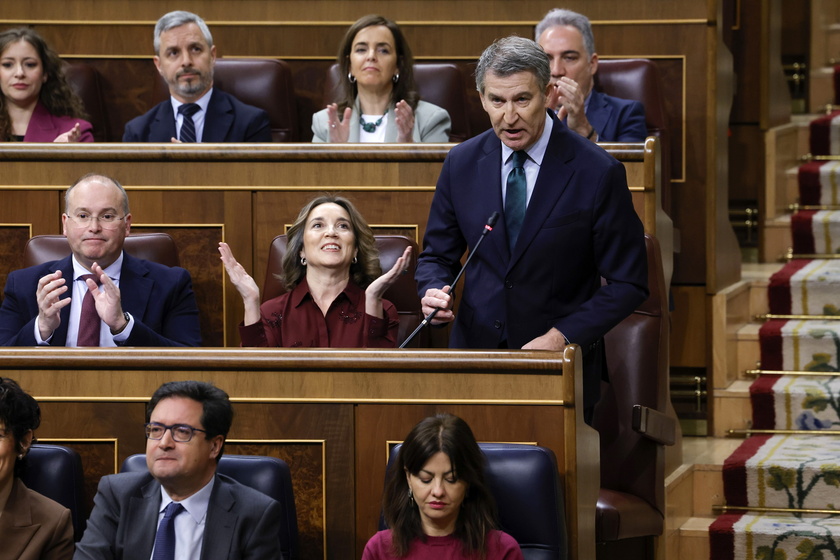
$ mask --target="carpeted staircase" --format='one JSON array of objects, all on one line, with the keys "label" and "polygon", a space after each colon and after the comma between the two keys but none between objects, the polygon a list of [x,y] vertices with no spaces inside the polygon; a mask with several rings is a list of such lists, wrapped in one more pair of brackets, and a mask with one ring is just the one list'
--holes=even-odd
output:
[{"label": "carpeted staircase", "polygon": [[[753,419],[752,434],[726,460],[723,467],[724,496],[728,510],[709,527],[711,560],[796,560],[840,559],[840,364],[840,259],[831,258],[840,255],[840,160],[805,163],[799,170],[799,209],[791,218],[794,258],[771,277],[768,289],[770,315],[782,315],[765,322],[759,332],[762,373],[750,388]],[[840,155],[840,111],[813,121],[810,126],[811,154]]]}]

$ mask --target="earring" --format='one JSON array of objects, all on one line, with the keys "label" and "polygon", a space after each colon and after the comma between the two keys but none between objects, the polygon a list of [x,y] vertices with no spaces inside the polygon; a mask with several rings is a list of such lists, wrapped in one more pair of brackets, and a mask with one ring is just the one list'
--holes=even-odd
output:
[{"label": "earring", "polygon": [[357,257],[355,255],[354,257],[351,262],[353,263],[351,264],[356,264],[358,261]]},{"label": "earring", "polygon": [[351,84],[354,84],[356,81],[356,77],[351,74],[353,73],[348,73],[348,79]]},{"label": "earring", "polygon": [[307,261],[305,257],[301,257],[300,260],[300,262],[302,266],[306,266],[307,265]]},{"label": "earring", "polygon": [[25,456],[25,453],[21,453],[18,455],[18,459],[20,460],[23,460]]},{"label": "earring", "polygon": [[393,83],[397,83],[399,81],[399,77],[400,77],[399,73],[396,73],[392,78]]},{"label": "earring", "polygon": [[410,487],[409,487],[408,491],[408,495],[409,503],[411,504],[415,503],[414,502],[412,491]]}]

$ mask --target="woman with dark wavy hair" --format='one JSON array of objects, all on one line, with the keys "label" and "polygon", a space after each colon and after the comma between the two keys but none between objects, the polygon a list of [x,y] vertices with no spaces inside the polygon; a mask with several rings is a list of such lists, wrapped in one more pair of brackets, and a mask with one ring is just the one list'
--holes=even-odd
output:
[{"label": "woman with dark wavy hair", "polygon": [[70,511],[54,501],[26,487],[20,478],[26,467],[26,456],[34,439],[34,431],[40,424],[40,409],[35,399],[22,390],[14,380],[0,377],[0,534],[2,538],[2,557],[26,560],[38,559],[63,560],[72,558],[74,553],[74,535]]},{"label": "woman with dark wavy hair", "polygon": [[484,480],[485,459],[468,424],[458,417],[448,414],[439,414],[421,421],[408,434],[388,472],[383,499],[384,518],[389,529],[378,533],[368,540],[361,560],[424,559],[463,559],[522,560],[523,556],[515,538],[497,529],[495,502]]},{"label": "woman with dark wavy hair", "polygon": [[313,142],[402,142],[449,142],[451,120],[446,110],[438,106],[420,100],[413,75],[413,57],[409,46],[399,26],[394,22],[378,15],[367,15],[356,21],[347,31],[340,45],[337,60],[340,70],[340,100],[313,115]]},{"label": "woman with dark wavy hair", "polygon": [[29,28],[15,28],[0,33],[0,116],[0,141],[48,142],[93,142],[92,125],[84,119],[85,113],[81,101],[68,85],[58,56],[38,33]]},{"label": "woman with dark wavy hair", "polygon": [[245,316],[239,330],[243,346],[272,347],[396,347],[399,323],[396,307],[381,296],[406,268],[411,250],[409,246],[388,273],[382,274],[372,231],[362,216],[347,198],[322,194],[303,207],[287,234],[287,248],[283,263],[282,280],[288,292],[261,305],[259,288],[254,280],[234,258],[227,244],[223,242],[218,246],[227,274],[244,300]]}]

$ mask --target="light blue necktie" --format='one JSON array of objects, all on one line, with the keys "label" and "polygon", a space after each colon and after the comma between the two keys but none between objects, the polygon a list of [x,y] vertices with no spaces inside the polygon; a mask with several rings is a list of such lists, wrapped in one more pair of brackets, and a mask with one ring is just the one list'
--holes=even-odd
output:
[{"label": "light blue necktie", "polygon": [[171,501],[164,511],[164,516],[159,525],[155,539],[153,560],[174,560],[175,546],[176,540],[174,522],[176,516],[184,510],[183,506],[179,503]]},{"label": "light blue necktie", "polygon": [[512,252],[515,245],[524,220],[527,203],[527,187],[526,174],[524,170],[524,163],[529,159],[526,151],[514,151],[512,155],[513,167],[507,178],[505,204],[504,212],[510,250]]}]

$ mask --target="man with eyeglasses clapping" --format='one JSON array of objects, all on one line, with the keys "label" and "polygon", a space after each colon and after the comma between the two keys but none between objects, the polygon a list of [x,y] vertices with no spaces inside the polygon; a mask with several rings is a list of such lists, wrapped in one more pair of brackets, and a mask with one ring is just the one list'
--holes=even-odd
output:
[{"label": "man with eyeglasses clapping", "polygon": [[189,272],[182,268],[166,266],[132,257],[123,251],[125,237],[130,232],[131,218],[127,193],[115,179],[99,174],[87,174],[65,191],[65,212],[62,216],[63,232],[73,253],[66,258],[11,272],[7,279],[0,315],[0,346],[132,346],[151,347],[174,346],[199,346],[201,342],[198,310]]},{"label": "man with eyeglasses clapping", "polygon": [[84,535],[76,547],[75,560],[136,558],[158,560],[223,558],[228,559],[281,559],[280,528],[284,520],[280,505],[269,497],[216,472],[216,466],[223,453],[225,441],[232,422],[233,410],[228,395],[222,390],[208,383],[196,381],[177,381],[164,384],[155,392],[146,408],[146,464],[149,472],[130,472],[106,476],[101,479]]}]

